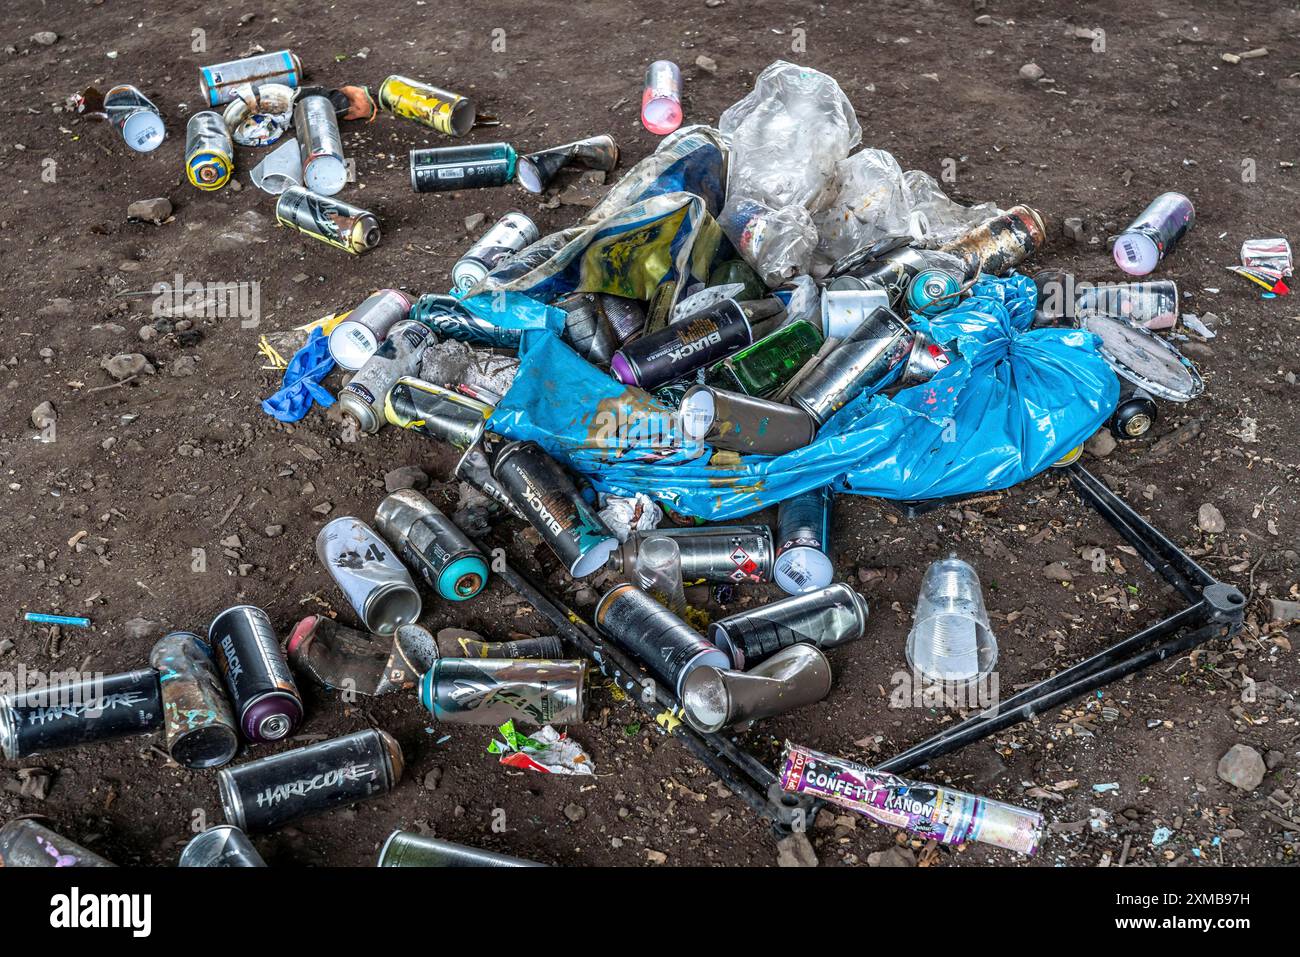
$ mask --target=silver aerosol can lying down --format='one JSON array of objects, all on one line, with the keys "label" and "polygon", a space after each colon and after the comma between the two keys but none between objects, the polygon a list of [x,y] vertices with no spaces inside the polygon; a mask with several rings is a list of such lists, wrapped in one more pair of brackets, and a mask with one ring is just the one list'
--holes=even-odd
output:
[{"label": "silver aerosol can lying down", "polygon": [[744,670],[796,643],[809,643],[825,650],[861,638],[869,615],[867,601],[845,583],[836,583],[826,588],[794,596],[716,620],[709,627],[709,640],[730,656],[734,668]]},{"label": "silver aerosol can lying down", "polygon": [[331,356],[344,370],[357,371],[372,356],[393,326],[408,317],[413,300],[403,292],[395,289],[381,289],[370,295],[338,322],[329,335],[328,345]]},{"label": "silver aerosol can lying down", "polygon": [[178,866],[198,868],[246,867],[266,867],[267,865],[249,839],[240,829],[228,824],[211,827],[197,835],[187,844],[180,857]]},{"label": "silver aerosol can lying down", "polygon": [[458,526],[419,492],[413,489],[402,489],[387,496],[376,509],[375,524],[381,533],[399,552],[403,561],[445,600],[462,601],[478,595],[487,583],[489,568],[483,555]]},{"label": "silver aerosol can lying down", "polygon": [[741,723],[779,715],[822,700],[830,691],[832,680],[831,664],[818,648],[810,644],[794,644],[782,650],[754,668],[745,672],[706,666],[693,669],[684,682],[681,700],[686,718],[691,725],[704,732],[713,732]]},{"label": "silver aerosol can lying down", "polygon": [[338,395],[341,412],[354,420],[363,432],[376,433],[385,421],[385,402],[390,391],[402,377],[417,375],[424,352],[436,339],[434,332],[421,322],[408,319],[397,322],[391,327],[386,337]]},{"label": "silver aerosol can lying down", "polygon": [[439,658],[422,678],[420,685],[420,702],[441,722],[497,726],[509,720],[534,725],[581,723],[585,709],[584,685],[586,662],[581,660],[560,661],[471,658]]},{"label": "silver aerosol can lying down", "polygon": [[453,267],[451,275],[454,289],[461,293],[466,293],[508,257],[537,241],[540,235],[538,228],[528,216],[519,211],[511,211],[490,227],[465,253]]},{"label": "silver aerosol can lying down", "polygon": [[391,834],[381,849],[377,867],[543,867],[547,865],[459,844],[399,829]]},{"label": "silver aerosol can lying down", "polygon": [[774,556],[772,533],[767,525],[738,525],[732,526],[662,527],[645,532],[632,531],[620,547],[611,554],[608,567],[612,571],[629,577],[635,569],[640,543],[651,537],[671,537],[679,547],[682,580],[686,585],[702,582],[717,583],[762,582],[771,580]]},{"label": "silver aerosol can lying down", "polygon": [[43,867],[114,867],[112,863],[30,818],[18,818],[0,827],[0,868]]},{"label": "silver aerosol can lying down", "polygon": [[356,517],[344,516],[331,521],[322,528],[317,537],[317,555],[327,568],[366,628],[378,635],[392,635],[399,626],[417,621],[422,607],[421,599],[409,572],[389,545],[370,527]]},{"label": "silver aerosol can lying down", "polygon": [[645,592],[631,584],[621,584],[606,592],[597,604],[594,615],[599,631],[645,664],[652,674],[667,685],[680,698],[685,678],[695,669],[705,665],[726,669],[730,664],[727,655],[701,636],[682,620]]}]

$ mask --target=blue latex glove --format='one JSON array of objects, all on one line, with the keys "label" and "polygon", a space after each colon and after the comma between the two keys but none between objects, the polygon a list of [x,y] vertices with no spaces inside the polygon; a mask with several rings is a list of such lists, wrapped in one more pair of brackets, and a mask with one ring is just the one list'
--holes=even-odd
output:
[{"label": "blue latex glove", "polygon": [[336,399],[319,383],[336,365],[328,350],[328,339],[319,327],[313,329],[305,345],[297,351],[287,365],[283,378],[283,387],[276,393],[262,402],[262,408],[268,414],[281,421],[294,422],[304,417],[315,401],[324,407],[332,405]]}]

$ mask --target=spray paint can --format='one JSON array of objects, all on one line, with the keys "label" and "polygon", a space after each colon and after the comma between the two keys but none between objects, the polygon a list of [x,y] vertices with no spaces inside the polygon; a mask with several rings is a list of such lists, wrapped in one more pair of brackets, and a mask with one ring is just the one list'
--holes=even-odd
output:
[{"label": "spray paint can", "polygon": [[499,327],[471,313],[454,297],[442,294],[424,294],[417,299],[411,309],[410,318],[426,325],[441,339],[458,341],[477,346],[518,350],[522,339],[522,330]]},{"label": "spray paint can", "polygon": [[401,378],[413,376],[418,372],[423,353],[434,342],[434,333],[426,324],[414,319],[406,319],[394,324],[383,341],[339,393],[338,398],[341,412],[354,420],[362,431],[369,433],[377,432],[385,420],[385,405],[388,394]]},{"label": "spray paint can", "polygon": [[915,340],[902,375],[891,388],[899,389],[927,382],[951,363],[951,356],[945,349],[929,339],[924,333],[913,329]]},{"label": "spray paint can", "polygon": [[150,668],[107,676],[97,676],[74,682],[62,682],[10,696],[0,696],[0,753],[11,760],[129,735],[148,733],[162,724],[163,708],[157,673]]},{"label": "spray paint can", "polygon": [[485,277],[499,264],[510,256],[537,241],[540,236],[538,228],[528,216],[518,211],[511,211],[490,227],[465,253],[452,268],[451,276],[454,289],[465,294]]},{"label": "spray paint can", "polygon": [[617,166],[619,150],[612,137],[606,134],[601,134],[563,145],[535,152],[522,157],[518,160],[517,175],[519,183],[527,190],[533,193],[541,193],[562,168],[580,166],[590,170],[611,171]]},{"label": "spray paint can", "polygon": [[376,635],[391,636],[400,625],[417,622],[421,611],[421,599],[408,570],[389,546],[367,525],[356,517],[344,516],[325,524],[318,534],[316,543],[318,558],[328,570],[365,627]]},{"label": "spray paint can", "polygon": [[115,867],[112,863],[30,818],[17,818],[0,827],[0,868],[53,867]]},{"label": "spray paint can", "polygon": [[758,397],[768,397],[775,393],[815,356],[823,343],[823,335],[811,322],[799,320],[786,325],[712,366],[705,374],[705,384]]},{"label": "spray paint can", "polygon": [[1174,280],[1160,280],[1151,282],[1086,285],[1076,291],[1073,316],[1102,315],[1124,320],[1131,324],[1153,329],[1167,329],[1176,325],[1180,314],[1178,289]]},{"label": "spray paint can", "polygon": [[255,867],[267,867],[265,862],[244,832],[231,824],[214,825],[200,833],[188,842],[179,859],[178,866],[196,868]]},{"label": "spray paint can", "polygon": [[684,681],[693,669],[707,665],[719,668],[731,667],[727,655],[702,637],[683,621],[645,592],[630,583],[616,586],[604,594],[596,606],[594,617],[600,632],[644,663],[655,677],[662,681],[680,697]]},{"label": "spray paint can", "polygon": [[286,737],[297,727],[303,716],[302,700],[268,615],[260,607],[240,605],[225,610],[215,618],[209,629],[208,642],[226,683],[241,732],[247,740],[254,743],[275,741]]},{"label": "spray paint can", "polygon": [[438,634],[437,642],[440,655],[451,658],[534,659],[558,660],[564,657],[563,642],[556,636],[544,636],[515,639],[499,642],[486,641],[469,632],[453,629],[445,629]]},{"label": "spray paint can", "polygon": [[420,702],[440,722],[496,726],[510,720],[536,725],[581,723],[585,717],[584,683],[587,663],[581,660],[558,661],[463,658],[438,658],[420,681]]},{"label": "spray paint can", "polygon": [[128,84],[113,86],[104,96],[104,111],[112,125],[118,130],[124,141],[132,150],[143,153],[152,152],[160,145],[165,137],[165,127],[158,108],[137,88]]},{"label": "spray paint can", "polygon": [[265,84],[277,83],[296,89],[300,85],[303,75],[302,65],[297,56],[289,51],[283,50],[200,68],[200,84],[201,94],[208,106],[213,107],[238,98],[237,88],[245,84],[252,84],[255,88]]},{"label": "spray paint can", "polygon": [[845,583],[837,583],[825,588],[808,592],[722,618],[709,626],[709,640],[729,656],[734,668],[746,669],[783,649],[799,643],[810,643],[822,649],[829,649],[860,638],[864,634],[869,612],[867,601]]},{"label": "spray paint can", "polygon": [[1113,257],[1119,268],[1130,275],[1141,276],[1149,274],[1165,257],[1173,252],[1182,238],[1195,222],[1195,209],[1189,198],[1178,192],[1166,192],[1157,197],[1116,240],[1113,249]]},{"label": "spray paint can", "polygon": [[638,301],[603,293],[573,293],[555,304],[566,312],[563,338],[580,355],[592,363],[608,365],[616,348],[638,335],[646,323],[644,309]]},{"label": "spray paint can", "polygon": [[332,196],[341,191],[347,183],[347,168],[342,148],[341,137],[333,104],[325,95],[310,95],[299,98],[294,108],[294,125],[299,147],[304,187],[317,195]]},{"label": "spray paint can", "polygon": [[974,840],[1028,855],[1036,853],[1045,823],[1042,814],[946,787],[911,782],[890,774],[876,771],[862,765],[786,742],[781,760],[780,786],[787,792],[809,795],[849,809],[888,827],[901,828],[924,838],[952,845]]},{"label": "spray paint can", "polygon": [[401,777],[404,764],[401,748],[393,737],[380,729],[369,729],[224,769],[219,772],[220,799],[226,820],[247,832],[272,830],[292,820],[391,792]]},{"label": "spray paint can", "polygon": [[993,275],[1001,275],[1038,251],[1046,244],[1046,231],[1041,215],[1030,207],[1017,204],[1004,214],[977,225],[956,239],[942,246],[942,251],[954,254],[964,260],[973,255],[979,259],[979,271]]},{"label": "spray paint can", "polygon": [[400,117],[410,119],[447,135],[459,137],[469,132],[476,120],[476,108],[472,101],[455,93],[400,75],[391,75],[384,80],[378,90],[378,102],[380,107]]},{"label": "spray paint can", "polygon": [[166,748],[173,761],[185,767],[194,769],[218,767],[227,763],[236,755],[240,740],[233,711],[218,674],[211,649],[199,636],[188,632],[172,632],[158,641],[151,650],[150,663],[159,673],[162,697]]},{"label": "spray paint can", "polygon": [[410,376],[406,376],[397,380],[385,398],[384,415],[388,423],[430,438],[446,442],[457,450],[464,451],[474,444],[482,434],[493,409],[490,405]]},{"label": "spray paint can", "polygon": [[403,489],[391,494],[382,500],[376,511],[375,524],[380,533],[400,554],[405,564],[416,570],[422,579],[445,600],[460,601],[474,597],[485,587],[488,577],[488,565],[480,552],[459,527],[425,497],[413,489]]},{"label": "spray paint can", "polygon": [[742,723],[780,715],[820,701],[830,692],[832,681],[832,668],[821,650],[811,644],[797,644],[783,649],[749,671],[730,670],[707,666],[694,669],[684,683],[682,698],[683,712],[688,722],[700,731],[711,733]]},{"label": "spray paint can", "polygon": [[811,442],[816,432],[816,424],[802,409],[751,396],[707,386],[695,386],[686,392],[680,407],[682,429],[691,439],[707,443],[715,448],[756,455],[778,455],[804,447]]},{"label": "spray paint can", "polygon": [[789,594],[798,594],[828,587],[833,579],[833,564],[829,554],[832,507],[832,492],[828,486],[806,492],[781,502],[778,511],[776,541],[777,545],[773,576],[777,584]]},{"label": "spray paint can", "polygon": [[629,575],[635,570],[640,542],[653,537],[669,537],[678,544],[682,577],[686,584],[704,582],[724,584],[748,581],[757,583],[771,580],[774,552],[771,530],[765,525],[738,525],[732,526],[663,527],[647,532],[630,532],[625,542],[610,556],[609,567],[614,573]]},{"label": "spray paint can", "polygon": [[526,514],[527,518],[574,578],[582,578],[600,570],[619,542],[592,506],[581,496],[569,475],[534,442],[515,441],[501,449],[493,464],[493,478]]},{"label": "spray paint can", "polygon": [[817,363],[792,389],[789,400],[809,414],[820,427],[832,416],[859,395],[870,395],[889,385],[903,373],[915,341],[915,335],[908,325],[890,310],[878,307],[868,314],[863,322]]},{"label": "spray paint can", "polygon": [[234,151],[232,139],[221,116],[211,111],[203,111],[193,115],[187,125],[185,156],[187,176],[192,185],[201,190],[208,191],[220,190],[229,180],[234,170]]},{"label": "spray paint can", "polygon": [[281,193],[276,204],[276,218],[278,223],[353,254],[359,254],[377,246],[382,236],[378,221],[374,214],[344,202],[318,195],[300,186],[292,186]]},{"label": "spray paint can", "polygon": [[391,834],[381,849],[377,867],[545,867],[543,864],[466,846],[398,829]]},{"label": "spray paint can", "polygon": [[835,263],[830,272],[829,276],[850,278],[856,281],[850,288],[884,290],[888,295],[891,309],[899,307],[911,282],[920,271],[929,267],[930,261],[922,251],[908,246],[904,246],[874,257],[874,246],[850,254]]},{"label": "spray paint can", "polygon": [[641,111],[641,120],[647,131],[662,136],[671,133],[680,127],[683,113],[681,104],[682,82],[680,69],[673,61],[659,60],[650,64],[646,73]]},{"label": "spray paint can", "polygon": [[1158,408],[1152,396],[1144,390],[1135,386],[1121,387],[1120,397],[1115,410],[1106,424],[1115,438],[1122,440],[1136,439],[1146,434],[1158,418]]},{"label": "spray paint can", "polygon": [[330,355],[341,368],[350,371],[358,371],[376,350],[394,324],[408,317],[412,304],[410,297],[397,289],[382,289],[373,293],[347,314],[330,332],[328,344]]},{"label": "spray paint can", "polygon": [[469,484],[522,521],[528,522],[528,516],[493,476],[491,463],[496,457],[496,440],[489,442],[486,433],[480,440],[468,449],[458,462],[453,471],[454,477]]},{"label": "spray paint can", "polygon": [[931,267],[918,272],[909,285],[905,297],[907,312],[928,317],[932,317],[957,305],[961,299],[963,277],[943,268]]},{"label": "spray paint can", "polygon": [[683,377],[703,366],[711,364],[752,343],[752,328],[744,309],[733,300],[724,300],[628,344],[612,356],[610,371],[620,382],[650,390]]},{"label": "spray paint can", "polygon": [[505,186],[514,179],[518,157],[513,147],[504,142],[410,150],[410,176],[412,187],[416,192],[430,192]]}]

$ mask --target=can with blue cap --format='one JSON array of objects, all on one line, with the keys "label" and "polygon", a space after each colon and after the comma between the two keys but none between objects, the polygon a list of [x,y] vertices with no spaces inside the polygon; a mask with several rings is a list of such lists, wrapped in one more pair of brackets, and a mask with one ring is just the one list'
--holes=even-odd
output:
[{"label": "can with blue cap", "polygon": [[405,564],[416,571],[425,582],[447,600],[462,601],[476,596],[486,584],[489,570],[486,560],[461,529],[424,496],[413,489],[402,489],[386,497],[376,509],[375,524],[381,535],[397,550]]}]

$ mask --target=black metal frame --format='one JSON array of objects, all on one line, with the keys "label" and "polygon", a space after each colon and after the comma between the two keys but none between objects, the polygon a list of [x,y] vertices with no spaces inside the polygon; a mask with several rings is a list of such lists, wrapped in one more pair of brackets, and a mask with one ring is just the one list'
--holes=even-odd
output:
[{"label": "black metal frame", "polygon": [[[1210,639],[1230,637],[1241,627],[1247,600],[1236,587],[1220,582],[1079,464],[1064,469],[1082,501],[1100,513],[1141,558],[1189,603],[1180,611],[1025,689],[991,709],[968,718],[878,764],[878,770],[902,774],[1175,655],[1180,655]],[[563,638],[588,657],[670,735],[678,739],[738,797],[783,833],[807,825],[821,802],[782,791],[775,772],[726,736],[697,732],[684,721],[680,705],[660,684],[648,680],[645,671],[564,603],[544,593],[513,567],[498,565],[498,573],[555,625]],[[908,503],[906,513],[914,516],[941,503]]]}]

